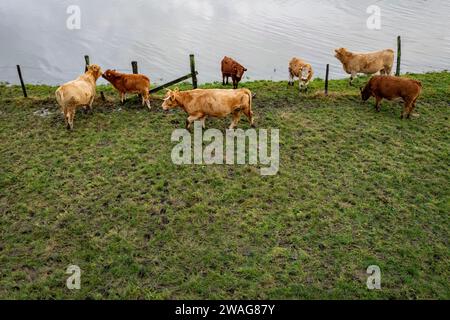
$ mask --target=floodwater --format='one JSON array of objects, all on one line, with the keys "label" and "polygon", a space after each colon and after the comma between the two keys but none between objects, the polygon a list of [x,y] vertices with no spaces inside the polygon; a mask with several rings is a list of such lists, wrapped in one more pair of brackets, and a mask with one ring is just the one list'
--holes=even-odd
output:
[{"label": "floodwater", "polygon": [[[401,34],[403,43],[402,62],[402,72],[422,72],[449,69],[450,53],[450,2],[446,0],[314,0],[107,0],[38,0],[0,0],[0,80],[18,84],[16,65],[20,63],[26,83],[58,84],[73,79],[84,69],[84,55],[89,54],[92,63],[100,64],[104,69],[113,68],[127,72],[131,71],[130,61],[137,60],[140,72],[149,75],[154,83],[161,83],[189,73],[189,53],[195,53],[200,82],[221,81],[220,60],[225,55],[232,56],[248,68],[246,80],[266,79],[277,80],[287,80],[287,65],[291,57],[298,56],[310,62],[315,69],[317,77],[324,77],[325,67],[328,62],[332,79],[346,77],[339,62],[334,58],[334,48],[343,46],[355,51],[369,51],[387,48],[396,49],[396,37]],[[381,30],[372,30],[367,27],[367,21],[371,15],[367,10],[373,4],[380,8]],[[71,30],[67,26],[67,20],[74,21],[67,10],[72,4],[80,8],[80,29]]]}]

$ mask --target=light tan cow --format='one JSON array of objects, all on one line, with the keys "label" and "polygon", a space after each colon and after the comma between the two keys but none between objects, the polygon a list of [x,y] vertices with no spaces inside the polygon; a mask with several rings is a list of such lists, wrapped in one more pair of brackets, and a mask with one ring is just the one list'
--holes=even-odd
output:
[{"label": "light tan cow", "polygon": [[56,99],[65,117],[66,124],[68,129],[73,130],[73,125],[75,114],[77,109],[82,107],[86,109],[92,110],[92,105],[94,101],[96,93],[96,82],[102,74],[101,68],[97,65],[90,65],[86,73],[82,75],[75,80],[69,82],[59,87],[56,91]]},{"label": "light tan cow", "polygon": [[381,51],[365,53],[353,53],[344,48],[335,49],[335,57],[340,60],[346,73],[351,74],[350,85],[352,85],[353,80],[357,75],[359,73],[370,75],[375,74],[379,72],[383,75],[390,75],[391,73],[394,61],[394,51],[391,49],[386,49]]},{"label": "light tan cow", "polygon": [[186,127],[188,130],[194,121],[201,120],[205,129],[205,122],[207,117],[215,117],[222,118],[232,114],[233,119],[229,129],[234,129],[237,125],[243,112],[246,115],[251,125],[254,126],[252,107],[252,94],[250,90],[246,89],[199,89],[180,92],[177,88],[175,91],[169,90],[166,95],[162,107],[165,111],[178,107],[187,112],[189,116],[186,122]]},{"label": "light tan cow", "polygon": [[312,66],[301,59],[295,57],[290,60],[289,66],[289,85],[294,85],[295,77],[299,78],[299,91],[307,91],[307,87],[312,78],[314,74]]}]

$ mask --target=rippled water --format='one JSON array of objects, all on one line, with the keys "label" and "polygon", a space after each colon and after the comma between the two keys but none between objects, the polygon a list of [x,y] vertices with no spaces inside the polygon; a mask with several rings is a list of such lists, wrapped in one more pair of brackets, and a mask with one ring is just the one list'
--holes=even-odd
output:
[{"label": "rippled water", "polygon": [[[234,57],[248,68],[247,79],[260,79],[287,80],[287,63],[292,56],[299,56],[309,61],[316,70],[316,76],[323,77],[326,63],[330,63],[332,77],[339,78],[346,76],[339,63],[333,56],[333,48],[344,46],[356,51],[373,50],[396,47],[396,36],[401,34],[403,42],[402,72],[418,72],[448,69],[450,56],[450,2],[442,0],[388,0],[382,1],[318,0],[314,1],[298,0],[114,0],[105,1],[93,0],[66,1],[45,0],[0,0],[0,81],[18,82],[15,64],[22,64],[25,80],[29,83],[42,83],[57,84],[72,79],[78,75],[83,68],[85,54],[90,55],[91,61],[104,67],[130,71],[130,60],[138,60],[140,72],[147,74],[157,83],[173,79],[189,72],[189,53],[195,53],[200,82],[220,81],[220,60],[225,54]],[[66,28],[67,15],[66,10],[69,5],[79,5],[81,9],[81,30],[70,30]],[[381,30],[369,30],[366,25],[368,6],[374,4],[381,8]]]}]

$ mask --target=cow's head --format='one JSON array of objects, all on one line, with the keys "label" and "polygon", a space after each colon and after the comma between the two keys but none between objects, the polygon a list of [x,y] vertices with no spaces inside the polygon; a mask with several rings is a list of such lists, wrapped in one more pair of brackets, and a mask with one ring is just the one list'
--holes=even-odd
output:
[{"label": "cow's head", "polygon": [[343,61],[347,57],[348,53],[347,49],[345,48],[338,48],[340,49],[335,49],[335,56],[338,60]]},{"label": "cow's head", "polygon": [[313,71],[311,66],[310,65],[306,65],[305,67],[304,65],[300,71],[300,76],[299,74],[300,80],[300,87],[301,89],[307,86],[307,85],[309,81],[312,77]]},{"label": "cow's head", "polygon": [[88,68],[87,73],[88,73],[92,74],[96,81],[102,74],[101,67],[95,64],[91,64],[93,65],[89,65]]},{"label": "cow's head", "polygon": [[166,94],[162,106],[163,110],[165,110],[166,111],[177,107],[180,106],[179,100],[178,97],[179,93],[179,89],[178,88],[174,90],[173,91],[169,89]]},{"label": "cow's head", "polygon": [[111,80],[115,79],[116,75],[116,70],[111,70],[109,69],[105,71],[102,76],[103,78],[109,81],[113,81]]},{"label": "cow's head", "polygon": [[235,65],[234,68],[234,72],[238,81],[240,81],[242,78],[244,74],[247,70],[246,68],[240,65]]},{"label": "cow's head", "polygon": [[365,103],[372,95],[371,85],[370,80],[363,89],[362,87],[360,88],[361,96],[362,99]]}]

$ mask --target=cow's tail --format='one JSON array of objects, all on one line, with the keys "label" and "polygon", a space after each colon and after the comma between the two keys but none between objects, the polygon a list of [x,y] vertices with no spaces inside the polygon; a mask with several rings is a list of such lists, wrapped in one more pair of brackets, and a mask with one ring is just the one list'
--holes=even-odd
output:
[{"label": "cow's tail", "polygon": [[248,118],[251,125],[254,126],[253,112],[252,109],[253,101],[253,97],[252,92],[248,89],[244,89],[245,92],[248,97],[248,105],[245,106],[245,108],[244,112]]},{"label": "cow's tail", "polygon": [[423,86],[421,82],[417,80],[412,80],[418,85],[419,89],[419,96],[423,90]]},{"label": "cow's tail", "polygon": [[423,89],[423,86],[421,82],[417,80],[414,80],[415,83],[422,89]]},{"label": "cow's tail", "polygon": [[55,93],[56,98],[57,102],[62,109],[63,107],[64,95],[63,91],[59,88]]}]

